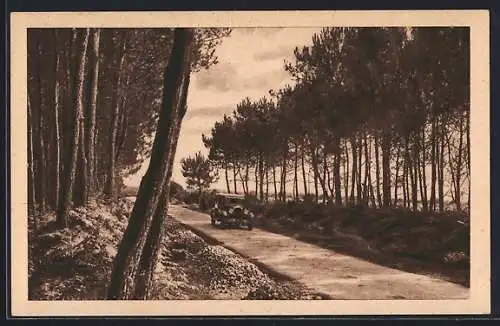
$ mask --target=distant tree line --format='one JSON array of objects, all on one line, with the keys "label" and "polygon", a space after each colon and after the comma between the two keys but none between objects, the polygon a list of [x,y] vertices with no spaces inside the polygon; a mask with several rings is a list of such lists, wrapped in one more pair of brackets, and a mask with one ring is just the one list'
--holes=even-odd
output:
[{"label": "distant tree line", "polygon": [[[29,181],[28,196],[29,215],[33,217],[48,210],[57,210],[57,222],[62,226],[68,226],[68,209],[73,206],[92,205],[99,195],[112,200],[116,198],[122,178],[137,171],[151,152],[155,130],[158,121],[164,83],[164,70],[169,61],[174,35],[173,29],[120,29],[78,28],[60,29],[38,28],[28,30],[28,177]],[[207,68],[218,62],[213,50],[230,31],[226,29],[196,29],[191,53],[191,72]]]},{"label": "distant tree line", "polygon": [[[312,37],[312,45],[294,49],[295,62],[285,62],[285,68],[295,80],[295,85],[271,91],[269,95],[255,102],[246,97],[238,104],[233,113],[216,122],[209,135],[203,135],[203,142],[209,150],[209,158],[223,173],[228,192],[255,193],[260,200],[287,200],[287,184],[292,184],[292,197],[297,201],[301,193],[337,205],[368,205],[375,208],[401,206],[413,210],[444,211],[450,198],[456,211],[465,209],[463,202],[470,204],[470,164],[469,29],[460,27],[446,28],[326,28]],[[248,184],[252,178],[256,184]]]}]

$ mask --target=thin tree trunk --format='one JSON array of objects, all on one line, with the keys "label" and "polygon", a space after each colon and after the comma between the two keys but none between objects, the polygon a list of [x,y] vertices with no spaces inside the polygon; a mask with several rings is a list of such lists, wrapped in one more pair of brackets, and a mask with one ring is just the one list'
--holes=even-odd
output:
[{"label": "thin tree trunk", "polygon": [[463,128],[464,130],[463,124],[464,122],[463,113],[459,120],[459,144],[457,156],[456,169],[456,181],[455,198],[457,212],[462,210],[461,199],[461,177],[462,173],[463,151]]},{"label": "thin tree trunk", "polygon": [[286,177],[287,171],[288,147],[289,146],[285,145],[283,159],[282,163],[281,178],[280,192],[282,200],[282,201],[286,201]]},{"label": "thin tree trunk", "polygon": [[269,196],[269,170],[267,165],[266,163],[265,175],[266,187],[265,194],[265,198],[266,202],[268,202]]},{"label": "thin tree trunk", "polygon": [[436,118],[433,118],[431,129],[431,183],[430,206],[430,210],[435,212],[436,206],[436,175],[437,157],[436,152],[437,148],[436,125]]},{"label": "thin tree trunk", "polygon": [[374,143],[375,149],[375,153],[376,181],[377,202],[379,207],[382,207],[382,199],[380,185],[380,165],[379,160],[380,156],[379,151],[379,138],[377,134],[375,134],[375,145]]},{"label": "thin tree trunk", "polygon": [[79,129],[80,129],[79,150],[79,168],[76,175],[77,175],[79,179],[77,184],[78,188],[79,188],[77,192],[78,196],[75,197],[75,204],[79,206],[85,205],[88,201],[88,164],[86,155],[85,136],[85,125],[84,121],[85,117],[83,112],[82,117],[79,123],[80,124]]},{"label": "thin tree trunk", "polygon": [[329,202],[329,197],[330,197],[327,190],[328,190],[327,175],[329,176],[327,162],[327,157],[326,150],[323,154],[323,178],[322,177],[323,183],[322,181],[323,187],[322,185],[323,191],[323,203],[326,203],[328,200]]},{"label": "thin tree trunk", "polygon": [[364,173],[365,173],[363,185],[363,192],[364,204],[368,206],[369,198],[368,199],[369,193],[369,175],[370,163],[369,165],[370,160],[368,152],[368,137],[366,131],[364,133],[364,150],[365,164],[365,168]]},{"label": "thin tree trunk", "polygon": [[422,198],[423,203],[423,207],[425,211],[429,211],[428,204],[428,200],[427,179],[426,169],[427,165],[426,151],[425,140],[425,125],[422,130],[422,163],[421,161],[422,167],[422,174],[423,200]]},{"label": "thin tree trunk", "polygon": [[295,150],[293,162],[293,179],[294,195],[295,201],[299,201],[299,176],[298,169],[299,155],[298,151],[297,144],[294,144]]},{"label": "thin tree trunk", "polygon": [[418,182],[417,167],[417,162],[415,161],[416,155],[416,151],[413,147],[412,152],[412,159],[408,162],[410,162],[410,176],[412,188],[412,207],[414,211],[418,211],[418,185],[417,187]]},{"label": "thin tree trunk", "polygon": [[100,33],[100,29],[98,28],[93,30],[92,37],[92,77],[91,86],[90,107],[88,111],[88,117],[87,146],[88,175],[87,179],[88,181],[88,189],[87,204],[95,205],[96,189],[95,163],[96,157],[95,153],[96,139],[96,121],[97,99],[99,83],[99,53]]},{"label": "thin tree trunk", "polygon": [[342,204],[341,186],[340,169],[341,154],[340,139],[338,138],[336,139],[335,148],[334,158],[333,173],[333,177],[335,196],[335,203],[337,206],[341,206]]},{"label": "thin tree trunk", "polygon": [[383,207],[389,207],[391,203],[391,186],[390,163],[390,137],[388,133],[384,132],[382,140],[382,187]]},{"label": "thin tree trunk", "polygon": [[38,200],[40,213],[44,213],[46,210],[46,205],[47,197],[46,199],[47,189],[47,176],[46,172],[47,170],[46,159],[45,136],[44,106],[44,99],[45,95],[44,88],[42,82],[42,68],[41,68],[43,64],[42,59],[43,54],[42,51],[42,47],[40,39],[38,39],[37,46],[37,57],[38,69],[37,84],[39,93],[38,102],[39,115],[38,116],[38,125],[39,133],[38,138],[39,144],[39,162],[38,166],[37,173],[39,177],[39,196]]},{"label": "thin tree trunk", "polygon": [[55,195],[55,205],[57,206],[59,202],[61,165],[60,162],[61,157],[61,153],[60,149],[61,145],[59,113],[60,107],[60,85],[59,78],[60,62],[60,58],[59,53],[57,47],[57,42],[58,36],[57,29],[54,29],[55,55],[56,59],[56,63],[54,95],[54,119],[55,141],[55,156],[56,160],[55,173],[55,187],[54,191]]},{"label": "thin tree trunk", "polygon": [[362,141],[360,138],[357,142],[357,147],[358,155],[357,153],[358,162],[357,169],[358,167],[357,175],[356,190],[357,198],[357,202],[361,204],[363,200],[363,195],[361,179],[362,177]]},{"label": "thin tree trunk", "polygon": [[264,169],[263,154],[261,153],[259,153],[259,159],[258,163],[259,169],[259,186],[260,194],[259,198],[261,202],[263,201],[264,197]]},{"label": "thin tree trunk", "polygon": [[64,193],[60,200],[57,218],[58,224],[62,227],[67,227],[68,223],[67,214],[72,197],[76,171],[78,148],[80,133],[80,125],[83,118],[83,100],[84,78],[87,57],[86,53],[89,40],[89,29],[86,27],[79,63],[76,84],[75,113],[74,113],[73,126],[74,130],[72,142],[70,145],[70,155],[66,166],[68,167],[65,171],[65,182]]},{"label": "thin tree trunk", "polygon": [[403,174],[402,178],[403,196],[403,207],[406,208],[407,208],[407,192],[408,176],[407,159],[405,154],[403,157]]},{"label": "thin tree trunk", "polygon": [[233,163],[233,170],[232,168],[233,172],[233,179],[234,193],[237,194],[238,194],[237,186],[237,182],[236,178],[237,174],[235,163]]},{"label": "thin tree trunk", "polygon": [[306,195],[308,194],[307,183],[306,175],[305,164],[304,160],[305,152],[306,151],[302,150],[301,161],[301,165],[303,180],[303,184],[304,194]]},{"label": "thin tree trunk", "polygon": [[452,196],[452,201],[456,204],[457,178],[457,171],[455,171],[455,168],[453,164],[451,144],[451,135],[447,140],[447,144],[448,162],[450,170],[451,178],[451,187],[450,192]]},{"label": "thin tree trunk", "polygon": [[372,144],[370,140],[369,144],[369,148],[368,155],[369,159],[368,179],[369,185],[369,190],[371,201],[371,206],[374,208],[376,208],[375,192],[374,191],[371,171],[371,167],[372,149]]},{"label": "thin tree trunk", "polygon": [[406,166],[406,177],[405,181],[406,187],[406,193],[407,197],[406,200],[407,208],[410,208],[410,201],[411,203],[410,196],[410,182],[411,184],[410,175],[411,169],[409,151],[408,153],[405,160]]},{"label": "thin tree trunk", "polygon": [[38,228],[38,223],[36,216],[36,203],[35,180],[34,168],[33,163],[34,163],[33,146],[33,122],[31,106],[31,98],[28,91],[27,109],[28,119],[27,121],[28,125],[28,167],[29,171],[28,176],[28,201],[29,217],[33,219],[35,232]]},{"label": "thin tree trunk", "polygon": [[116,102],[114,108],[111,125],[111,134],[109,140],[110,151],[107,181],[104,191],[108,198],[114,200],[116,197],[116,151],[117,153],[116,145],[118,126],[120,114],[119,114],[121,99],[124,95],[122,89],[122,80],[123,70],[126,54],[127,42],[126,35],[122,36],[122,41],[121,46],[119,70],[118,70]]},{"label": "thin tree trunk", "polygon": [[353,158],[351,172],[352,173],[351,180],[351,191],[350,198],[351,204],[355,204],[355,196],[354,198],[355,193],[355,189],[357,177],[357,164],[358,160],[357,157],[356,142],[355,138],[352,138],[351,143],[351,150]]},{"label": "thin tree trunk", "polygon": [[273,181],[274,191],[274,200],[277,201],[278,199],[277,187],[276,180],[276,168],[274,163],[272,166]]},{"label": "thin tree trunk", "polygon": [[470,172],[471,174],[470,165],[470,145],[471,147],[470,140],[470,108],[467,104],[466,111],[466,146],[467,164],[466,169],[467,167],[468,187],[468,202],[467,206],[470,211],[471,197],[471,191],[470,186],[471,188]]},{"label": "thin tree trunk", "polygon": [[426,205],[424,196],[423,183],[423,176],[421,167],[422,167],[420,159],[419,151],[418,149],[415,153],[415,165],[416,175],[418,175],[418,183],[420,191],[420,197],[422,205],[422,210],[426,212]]},{"label": "thin tree trunk", "polygon": [[[168,189],[169,177],[171,170],[169,163],[176,144],[174,141],[175,127],[181,118],[180,111],[184,111],[182,95],[189,82],[189,72],[193,33],[190,29],[177,28],[175,31],[174,42],[169,62],[166,66],[164,74],[162,106],[160,111],[157,129],[151,153],[150,164],[142,180],[134,207],[130,216],[128,225],[121,242],[114,263],[107,295],[107,299],[127,299],[147,294],[147,285],[143,291],[136,286],[140,283],[141,276],[148,276],[144,268],[138,268],[141,256],[147,257],[149,251],[150,257],[154,257],[150,246],[145,249],[145,245],[148,238],[152,238],[157,241],[149,241],[157,246],[161,241],[161,231],[151,229],[155,215],[158,216],[162,214],[156,214],[163,191]],[[158,232],[159,236],[148,234],[152,231]],[[150,259],[142,259],[153,265]],[[164,198],[164,205],[169,202]],[[139,269],[139,277],[136,275]],[[167,192],[164,197],[168,196]]]},{"label": "thin tree trunk", "polygon": [[249,187],[248,183],[249,177],[249,165],[247,162],[245,169],[245,185],[246,193],[248,196],[249,192]]},{"label": "thin tree trunk", "polygon": [[258,168],[259,164],[260,163],[256,162],[254,173],[255,181],[255,197],[258,198],[259,194],[258,189],[259,191],[259,173]]},{"label": "thin tree trunk", "polygon": [[344,162],[344,175],[345,173],[344,180],[345,180],[344,183],[345,183],[344,190],[345,194],[344,195],[344,201],[347,203],[349,200],[349,154],[347,146],[347,141],[345,141],[344,146],[345,150],[345,154],[346,158]]},{"label": "thin tree trunk", "polygon": [[398,207],[398,186],[400,182],[401,179],[399,175],[400,161],[400,155],[401,149],[398,145],[398,149],[396,157],[395,177],[394,188],[394,198],[393,205],[394,207]]},{"label": "thin tree trunk", "polygon": [[319,190],[318,186],[319,180],[319,175],[317,157],[317,148],[316,150],[312,144],[311,147],[311,158],[314,178],[315,194],[315,199],[317,203],[319,200]]},{"label": "thin tree trunk", "polygon": [[228,171],[228,166],[226,162],[224,165],[224,166],[225,182],[226,180],[227,193],[231,193],[229,180]]},{"label": "thin tree trunk", "polygon": [[[333,179],[331,175],[329,168],[328,170],[328,165],[326,160],[324,160],[324,169],[325,167],[324,178],[326,172],[326,182],[327,188],[329,192],[329,196],[332,198],[334,198],[334,190]],[[333,160],[335,160],[335,156],[334,155]],[[332,165],[335,165],[334,161]]]},{"label": "thin tree trunk", "polygon": [[446,131],[444,119],[441,117],[441,128],[439,138],[440,136],[439,153],[438,178],[438,191],[439,211],[442,212],[444,211],[444,160],[445,142],[444,140]]}]

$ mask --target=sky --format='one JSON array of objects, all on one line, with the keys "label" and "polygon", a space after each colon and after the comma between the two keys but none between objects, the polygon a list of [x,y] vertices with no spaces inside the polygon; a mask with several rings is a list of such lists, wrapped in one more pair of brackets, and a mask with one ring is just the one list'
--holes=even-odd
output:
[{"label": "sky", "polygon": [[[319,32],[321,28],[234,28],[230,36],[224,39],[222,44],[217,48],[216,53],[219,63],[209,68],[192,74],[188,97],[188,110],[183,121],[176,154],[172,179],[185,187],[185,182],[180,166],[180,160],[199,151],[207,155],[207,151],[202,142],[202,134],[208,135],[215,122],[221,120],[225,114],[230,114],[241,100],[248,96],[251,100],[256,100],[263,96],[268,95],[269,89],[277,89],[293,82],[288,73],[284,72],[284,60],[293,61],[293,48],[312,44],[312,34]],[[150,160],[146,160],[141,169],[134,175],[126,179],[125,183],[130,186],[138,186]],[[212,187],[220,189],[224,189],[223,177]]]}]

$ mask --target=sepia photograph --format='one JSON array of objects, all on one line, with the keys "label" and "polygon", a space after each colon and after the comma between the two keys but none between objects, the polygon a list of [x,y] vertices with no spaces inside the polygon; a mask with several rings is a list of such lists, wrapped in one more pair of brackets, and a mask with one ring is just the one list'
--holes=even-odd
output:
[{"label": "sepia photograph", "polygon": [[345,12],[319,14],[294,12],[300,24],[286,19],[287,15],[246,14],[255,20],[237,22],[241,14],[220,13],[218,21],[202,14],[163,13],[176,19],[164,21],[160,13],[58,13],[27,13],[11,16],[12,106],[12,248],[27,248],[22,255],[12,252],[13,305],[24,314],[79,314],[104,314],[131,314],[134,306],[140,314],[166,315],[348,313],[356,312],[377,314],[430,312],[441,313],[476,313],[489,311],[489,103],[488,12],[386,12],[390,20],[366,11],[360,16]]}]

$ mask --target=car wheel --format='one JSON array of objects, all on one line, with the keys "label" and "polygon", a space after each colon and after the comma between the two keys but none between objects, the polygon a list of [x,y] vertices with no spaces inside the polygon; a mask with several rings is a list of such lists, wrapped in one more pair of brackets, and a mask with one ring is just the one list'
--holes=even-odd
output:
[{"label": "car wheel", "polygon": [[248,224],[247,227],[250,232],[253,228],[253,225],[252,224]]}]

